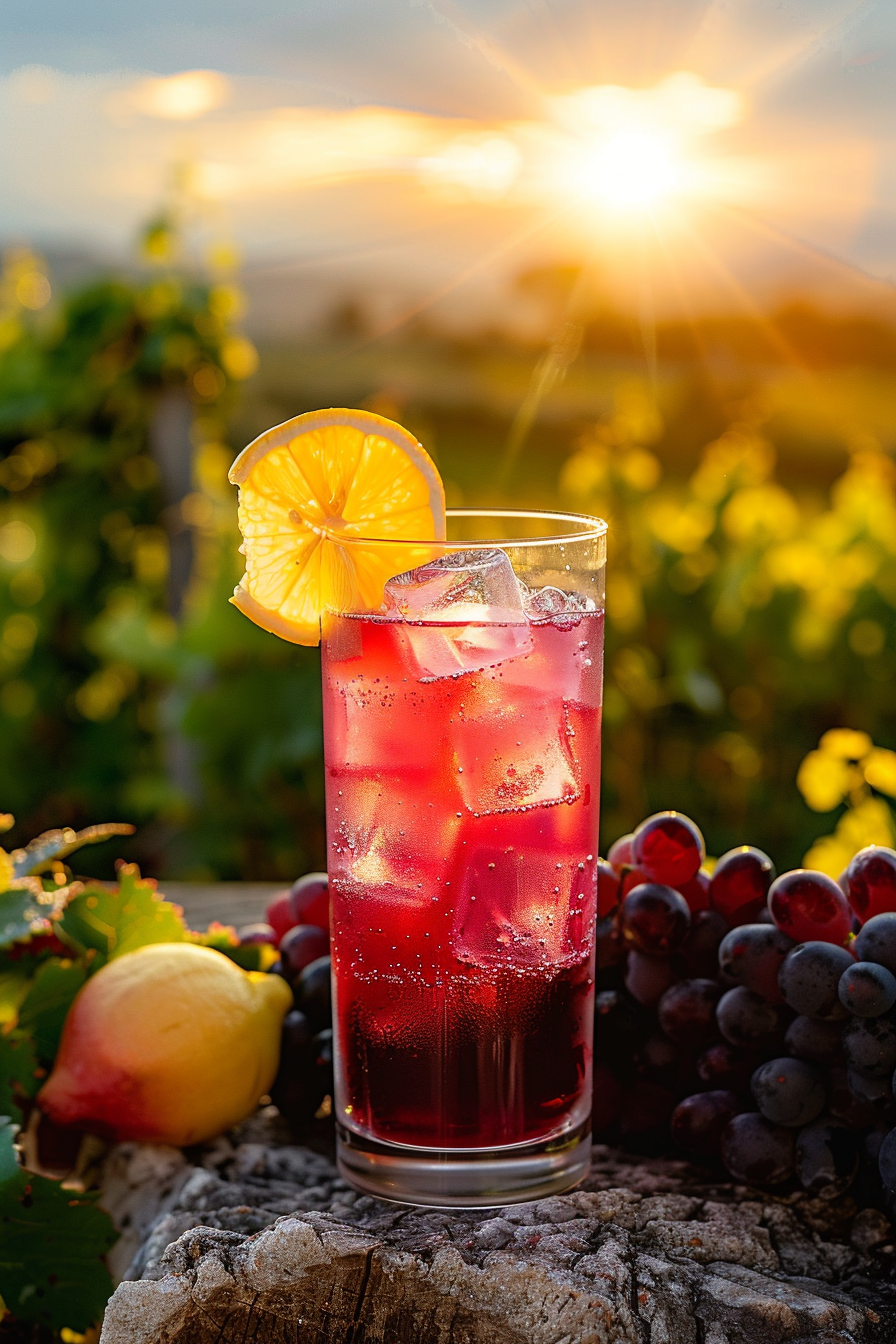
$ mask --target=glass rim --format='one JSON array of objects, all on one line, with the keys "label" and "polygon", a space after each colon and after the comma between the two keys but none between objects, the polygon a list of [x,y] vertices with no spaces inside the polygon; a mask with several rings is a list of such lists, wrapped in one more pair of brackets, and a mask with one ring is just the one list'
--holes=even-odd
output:
[{"label": "glass rim", "polygon": [[547,536],[513,537],[451,541],[446,539],[367,536],[339,534],[338,543],[343,546],[368,546],[372,544],[416,548],[423,547],[440,547],[462,550],[514,547],[549,546],[566,543],[597,540],[607,535],[608,525],[605,520],[591,515],[548,510],[474,508],[458,507],[446,509],[446,520],[464,518],[486,518],[510,520],[539,520],[559,526],[563,524],[572,525],[579,530],[559,530]]}]

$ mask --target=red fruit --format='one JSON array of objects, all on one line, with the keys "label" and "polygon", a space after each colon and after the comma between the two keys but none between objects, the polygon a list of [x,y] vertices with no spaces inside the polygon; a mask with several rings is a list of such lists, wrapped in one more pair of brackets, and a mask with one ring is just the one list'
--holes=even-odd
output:
[{"label": "red fruit", "polygon": [[632,860],[652,881],[678,887],[678,883],[687,882],[697,874],[705,856],[705,848],[702,834],[694,823],[684,815],[676,812],[662,812],[654,815],[642,822],[635,830],[632,840]]},{"label": "red fruit", "polygon": [[636,867],[624,867],[621,871],[621,877],[620,892],[623,899],[627,896],[629,892],[637,886],[650,881],[646,873]]},{"label": "red fruit", "polygon": [[607,855],[607,862],[619,872],[623,867],[632,865],[631,844],[633,837],[630,832],[616,840],[611,846]]},{"label": "red fruit", "polygon": [[693,914],[710,908],[710,894],[711,878],[709,873],[701,868],[689,881],[677,884],[677,889],[684,898]]},{"label": "red fruit", "polygon": [[598,858],[597,863],[597,912],[598,918],[602,918],[611,913],[616,907],[621,899],[620,884],[620,876],[607,860]]},{"label": "red fruit", "polygon": [[820,941],[842,945],[849,935],[851,924],[851,910],[836,881],[821,872],[798,869],[783,874],[772,884],[768,896],[768,908],[777,927],[797,942]]},{"label": "red fruit", "polygon": [[313,925],[304,924],[293,927],[284,936],[280,942],[279,949],[284,975],[291,981],[296,977],[312,962],[329,955],[330,947],[329,934],[325,930]]},{"label": "red fruit", "polygon": [[314,925],[328,931],[330,926],[330,911],[327,873],[313,872],[300,877],[293,885],[290,891],[290,898],[293,917],[292,924]]},{"label": "red fruit", "polygon": [[725,916],[731,927],[754,922],[766,903],[770,887],[775,877],[775,870],[770,858],[759,849],[744,844],[729,851],[719,859],[712,876],[710,888],[710,899],[712,906]]},{"label": "red fruit", "polygon": [[623,901],[619,918],[620,931],[626,944],[647,955],[664,956],[675,950],[685,941],[690,925],[690,913],[684,898],[671,887],[656,883],[644,883],[634,888]]},{"label": "red fruit", "polygon": [[278,941],[291,928],[299,922],[293,915],[289,888],[277,893],[266,909],[266,921],[273,929]]},{"label": "red fruit", "polygon": [[872,917],[883,913],[896,912],[896,851],[885,846],[871,845],[861,850],[853,857],[846,871],[849,903],[862,924]]}]

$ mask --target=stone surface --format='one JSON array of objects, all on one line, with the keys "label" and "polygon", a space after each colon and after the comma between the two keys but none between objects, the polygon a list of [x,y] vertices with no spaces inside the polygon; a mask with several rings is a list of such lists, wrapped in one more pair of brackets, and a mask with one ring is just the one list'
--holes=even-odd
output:
[{"label": "stone surface", "polygon": [[114,1151],[107,1167],[105,1204],[126,1229],[118,1271],[125,1275],[107,1310],[101,1344],[287,1344],[431,1344],[781,1344],[896,1344],[896,1261],[889,1222],[876,1211],[857,1212],[847,1199],[826,1201],[795,1195],[779,1198],[712,1180],[684,1163],[640,1160],[597,1147],[592,1176],[577,1192],[528,1204],[471,1212],[423,1211],[358,1196],[339,1178],[328,1156],[276,1141],[275,1121],[262,1117],[188,1162],[173,1151],[126,1146]]}]

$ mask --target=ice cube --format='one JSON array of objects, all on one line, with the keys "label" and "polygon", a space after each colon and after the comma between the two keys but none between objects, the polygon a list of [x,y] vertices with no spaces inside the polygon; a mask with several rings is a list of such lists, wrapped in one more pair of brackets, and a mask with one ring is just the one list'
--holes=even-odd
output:
[{"label": "ice cube", "polygon": [[567,629],[578,623],[582,615],[597,610],[593,599],[574,592],[567,592],[549,584],[539,589],[527,590],[524,596],[524,608],[531,619],[540,623],[550,622],[562,629]]},{"label": "ice cube", "polygon": [[405,620],[449,619],[433,615],[460,604],[499,609],[507,613],[516,613],[518,620],[524,621],[522,593],[508,556],[500,548],[461,550],[444,555],[418,568],[393,577],[385,585],[384,601],[388,610],[397,609]]},{"label": "ice cube", "polygon": [[593,859],[570,860],[568,851],[534,850],[529,846],[485,844],[464,855],[464,867],[452,931],[452,951],[462,962],[482,966],[498,964],[523,967],[572,965],[588,953],[593,937],[595,868]]},{"label": "ice cube", "polygon": [[499,549],[457,551],[389,580],[385,586],[383,611],[404,623],[401,633],[410,667],[420,680],[436,680],[478,671],[516,657],[532,648],[532,636],[520,586],[507,555]]},{"label": "ice cube", "polygon": [[581,772],[574,750],[574,736],[565,702],[549,694],[549,687],[510,686],[503,680],[476,683],[462,701],[452,729],[451,745],[458,768],[458,781],[465,806],[476,816],[572,802],[579,796]]},{"label": "ice cube", "polygon": [[364,775],[355,771],[333,772],[328,781],[328,823],[329,845],[328,871],[332,875],[366,888],[387,889],[413,904],[430,901],[432,891],[438,891],[448,876],[449,861],[461,823],[455,798],[422,787],[403,773],[379,772]]}]

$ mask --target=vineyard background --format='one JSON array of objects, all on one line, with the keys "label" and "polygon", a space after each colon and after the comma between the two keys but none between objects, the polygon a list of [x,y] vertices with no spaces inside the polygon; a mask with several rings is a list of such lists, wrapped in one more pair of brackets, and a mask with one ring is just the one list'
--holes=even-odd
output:
[{"label": "vineyard background", "polygon": [[[656,808],[676,807],[699,820],[712,854],[748,840],[770,851],[780,868],[794,865],[839,816],[836,806],[813,812],[795,785],[799,764],[827,729],[842,725],[866,731],[879,747],[896,748],[892,687],[896,670],[896,327],[878,315],[833,313],[796,301],[760,320],[732,315],[646,325],[595,298],[569,315],[576,273],[552,268],[520,276],[519,288],[542,305],[549,343],[488,331],[460,338],[418,319],[376,338],[360,305],[339,305],[317,330],[300,339],[253,345],[240,330],[244,305],[232,254],[219,247],[202,270],[178,261],[177,231],[163,218],[145,231],[140,268],[74,285],[61,294],[40,260],[24,248],[7,253],[0,291],[0,807],[17,815],[13,843],[52,825],[132,820],[138,833],[122,850],[152,875],[185,878],[288,878],[325,862],[317,652],[289,646],[253,627],[226,602],[240,571],[235,496],[225,474],[235,452],[261,428],[323,405],[362,405],[402,420],[437,459],[451,503],[575,508],[602,514],[610,524],[602,846]],[[890,812],[880,807],[859,839],[890,839]],[[100,851],[84,855],[83,868],[104,876],[109,862]]]}]

